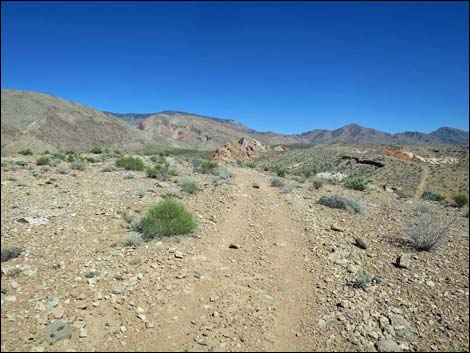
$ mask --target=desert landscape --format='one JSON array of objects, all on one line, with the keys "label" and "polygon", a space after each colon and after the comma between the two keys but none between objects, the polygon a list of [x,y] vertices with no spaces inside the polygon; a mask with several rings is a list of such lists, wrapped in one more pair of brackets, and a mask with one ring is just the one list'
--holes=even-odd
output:
[{"label": "desert landscape", "polygon": [[[149,138],[139,127],[76,104],[73,114],[65,114],[60,106],[32,110],[45,113],[45,117],[24,113],[33,93],[13,92],[18,98],[12,103],[2,90],[2,237],[2,312],[2,351],[183,351],[464,351],[468,348],[469,300],[468,145],[432,145],[362,144],[354,141],[310,146],[268,144],[249,135],[227,143],[233,134],[217,135],[225,143],[214,150],[155,148],[153,153],[135,143]],[[143,222],[153,204],[178,203],[193,216],[187,229],[167,234],[162,231],[151,237]],[[69,141],[53,138],[66,135],[62,123],[56,125],[57,134],[44,136],[40,131],[60,117],[75,125],[73,131],[86,133],[90,147],[70,149]],[[85,116],[88,109],[87,126],[100,123],[98,119],[107,119],[124,130],[119,141],[87,133],[87,127],[69,115]],[[3,145],[3,135],[13,130],[9,125],[11,112],[34,119]],[[201,143],[198,129],[185,122],[186,136],[180,130],[172,133],[176,143]],[[47,99],[35,99],[35,104],[43,107],[51,103]],[[210,125],[213,119],[190,116]],[[214,124],[236,125],[218,121]]]},{"label": "desert landscape", "polygon": [[1,2],[1,271],[1,352],[468,352],[470,327],[469,226],[469,2],[435,1],[330,1],[5,1]]}]

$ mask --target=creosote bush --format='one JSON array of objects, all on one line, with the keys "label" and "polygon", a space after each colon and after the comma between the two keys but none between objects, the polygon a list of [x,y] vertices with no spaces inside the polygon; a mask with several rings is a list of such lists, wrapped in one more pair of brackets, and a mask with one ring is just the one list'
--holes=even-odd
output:
[{"label": "creosote bush", "polygon": [[444,200],[444,197],[438,193],[430,191],[424,191],[421,197],[424,200],[433,201],[437,201],[439,202]]},{"label": "creosote bush", "polygon": [[336,195],[331,196],[324,196],[319,199],[319,203],[328,207],[332,208],[336,208],[343,209],[351,213],[364,213],[368,210],[362,203],[356,200]]},{"label": "creosote bush", "polygon": [[180,183],[182,191],[191,194],[195,194],[201,191],[201,189],[197,184],[195,181],[188,179],[183,179]]},{"label": "creosote bush", "polygon": [[146,170],[146,176],[150,178],[153,178],[161,180],[167,180],[172,176],[176,175],[176,171],[170,168],[169,169],[169,165],[165,163],[166,164],[157,164],[152,167],[147,167]]},{"label": "creosote bush", "polygon": [[121,158],[116,161],[116,166],[120,168],[123,168],[127,170],[141,171],[145,169],[145,165],[142,159],[138,157],[126,156]]},{"label": "creosote bush", "polygon": [[344,186],[347,188],[360,191],[364,191],[367,187],[368,181],[358,177],[349,177],[351,178],[347,178],[344,182]]},{"label": "creosote bush", "polygon": [[27,155],[33,155],[33,151],[32,150],[28,148],[28,149],[18,151],[18,154]]},{"label": "creosote bush", "polygon": [[47,156],[42,156],[38,158],[36,162],[37,165],[48,165],[49,163],[49,157]]},{"label": "creosote bush", "polygon": [[102,148],[100,147],[94,146],[96,147],[94,147],[90,149],[90,153],[97,154],[102,154],[104,152]]},{"label": "creosote bush", "polygon": [[137,228],[142,234],[143,239],[147,240],[157,237],[185,234],[189,233],[196,229],[197,225],[197,222],[193,214],[187,211],[183,203],[173,198],[166,198],[161,201],[151,206],[147,213],[140,221],[137,226]]},{"label": "creosote bush", "polygon": [[466,195],[462,194],[457,194],[459,195],[455,195],[453,198],[455,206],[461,208],[468,204],[468,198]]},{"label": "creosote bush", "polygon": [[313,182],[313,187],[317,190],[323,187],[323,181],[320,179],[315,179]]}]

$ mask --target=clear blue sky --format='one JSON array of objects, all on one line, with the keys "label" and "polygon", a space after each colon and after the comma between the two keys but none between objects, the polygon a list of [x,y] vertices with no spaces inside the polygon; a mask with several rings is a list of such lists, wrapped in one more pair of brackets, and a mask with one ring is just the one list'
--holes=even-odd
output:
[{"label": "clear blue sky", "polygon": [[390,132],[413,130],[430,132],[443,125],[468,130],[469,100],[469,6],[467,2],[243,2],[182,2],[178,3],[150,2],[49,2],[2,2],[1,55],[1,87],[48,93],[106,111],[145,113],[171,109],[224,118],[233,118],[256,130],[295,133],[321,128],[334,129],[352,122]]}]

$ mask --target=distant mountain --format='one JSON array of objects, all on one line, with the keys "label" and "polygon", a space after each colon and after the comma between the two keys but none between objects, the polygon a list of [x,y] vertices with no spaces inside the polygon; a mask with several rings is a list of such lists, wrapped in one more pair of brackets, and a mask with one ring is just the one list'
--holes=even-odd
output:
[{"label": "distant mountain", "polygon": [[418,132],[407,132],[392,134],[354,124],[350,124],[335,130],[312,130],[301,134],[287,135],[270,132],[257,132],[232,119],[223,119],[171,110],[151,114],[119,113],[104,112],[49,95],[26,91],[2,90],[1,101],[1,145],[2,153],[14,152],[23,148],[31,148],[38,151],[71,148],[85,150],[95,146],[122,148],[138,150],[156,147],[213,150],[229,142],[238,140],[243,136],[254,138],[265,144],[273,145],[353,143],[361,144],[423,144],[446,145],[469,145],[469,132],[447,127],[441,128],[429,134]]}]

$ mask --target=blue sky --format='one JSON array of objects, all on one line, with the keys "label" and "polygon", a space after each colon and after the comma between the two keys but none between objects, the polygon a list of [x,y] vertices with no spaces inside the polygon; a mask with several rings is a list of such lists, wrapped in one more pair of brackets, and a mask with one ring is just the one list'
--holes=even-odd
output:
[{"label": "blue sky", "polygon": [[2,2],[1,87],[48,93],[106,111],[145,113],[171,109],[218,117],[235,119],[254,129],[287,133],[298,133],[319,128],[336,129],[350,122],[394,133],[405,130],[430,132],[443,125],[468,130],[469,96],[469,6],[467,2],[181,2],[80,2]]}]

